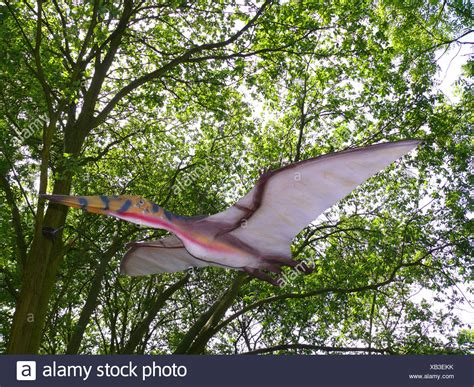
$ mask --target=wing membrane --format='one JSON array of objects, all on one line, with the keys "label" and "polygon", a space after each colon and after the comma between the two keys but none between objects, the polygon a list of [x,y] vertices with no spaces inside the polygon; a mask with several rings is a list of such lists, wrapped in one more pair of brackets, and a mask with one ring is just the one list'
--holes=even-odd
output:
[{"label": "wing membrane", "polygon": [[122,260],[120,269],[122,274],[133,276],[139,276],[167,272],[176,272],[185,270],[193,267],[218,266],[216,264],[197,259],[188,252],[181,241],[173,235],[156,241],[138,242],[131,243],[129,249]]},{"label": "wing membrane", "polygon": [[347,195],[366,180],[420,144],[418,140],[408,140],[391,143],[386,143],[329,154],[295,163],[272,172],[261,181],[246,195],[233,206],[221,213],[211,216],[207,220],[231,225],[229,233],[250,246],[258,246],[259,250],[266,254],[288,255],[291,241],[300,231],[327,209]]}]

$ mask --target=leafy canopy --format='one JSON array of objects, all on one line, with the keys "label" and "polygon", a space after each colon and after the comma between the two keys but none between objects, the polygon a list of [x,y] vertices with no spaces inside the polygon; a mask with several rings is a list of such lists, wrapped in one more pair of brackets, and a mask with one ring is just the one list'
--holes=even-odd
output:
[{"label": "leafy canopy", "polygon": [[[58,0],[50,2],[8,2],[0,8],[1,89],[0,94],[0,178],[1,350],[16,353],[223,353],[266,352],[465,353],[472,349],[472,327],[459,317],[458,308],[467,308],[472,292],[472,188],[473,62],[470,58],[458,83],[459,102],[451,102],[436,89],[437,60],[440,52],[460,44],[459,39],[472,33],[472,4],[459,1],[298,1],[232,2],[128,0],[118,1],[94,0],[83,2]],[[232,271],[216,269],[134,278],[118,276],[118,265],[127,241],[161,237],[165,233],[95,216],[39,203],[37,193],[142,195],[180,215],[212,214],[225,208],[252,187],[261,170],[353,146],[409,138],[422,138],[422,147],[377,175],[303,231],[294,241],[293,252],[297,259],[314,262],[315,272],[307,276],[287,270],[285,287],[276,288]]]}]

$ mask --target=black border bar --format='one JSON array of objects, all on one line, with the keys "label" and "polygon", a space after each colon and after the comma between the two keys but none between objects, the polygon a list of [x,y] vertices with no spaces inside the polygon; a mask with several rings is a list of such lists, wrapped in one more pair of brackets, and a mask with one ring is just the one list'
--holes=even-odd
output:
[{"label": "black border bar", "polygon": [[[474,386],[474,356],[433,356],[429,355],[411,356],[364,356],[358,355],[316,356],[204,356],[166,355],[162,356],[136,355],[95,356],[81,355],[46,355],[42,356],[24,355],[2,355],[0,359],[0,387],[23,386],[145,386],[331,386],[431,386],[470,387]],[[31,377],[29,365],[19,362],[34,361],[36,365],[36,381],[17,381],[17,367],[25,377]]]}]

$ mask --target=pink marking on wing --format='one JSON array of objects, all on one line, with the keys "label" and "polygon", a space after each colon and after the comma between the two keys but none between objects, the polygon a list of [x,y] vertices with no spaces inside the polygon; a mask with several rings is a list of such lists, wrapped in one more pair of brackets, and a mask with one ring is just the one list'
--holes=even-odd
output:
[{"label": "pink marking on wing", "polygon": [[184,232],[181,231],[179,236],[186,239],[191,242],[202,247],[206,248],[207,250],[211,250],[217,252],[221,252],[225,253],[232,252],[236,252],[236,249],[231,246],[225,244],[214,240],[210,240],[206,236],[201,237]]},{"label": "pink marking on wing", "polygon": [[190,233],[179,229],[173,224],[162,219],[157,217],[140,214],[132,213],[125,213],[111,212],[111,214],[120,218],[125,219],[141,220],[150,223],[174,233],[179,237],[186,239],[192,243],[193,243],[210,250],[220,252],[229,252],[237,250],[222,243],[217,243],[213,241],[213,243],[201,239],[208,239],[206,238],[198,238]]}]

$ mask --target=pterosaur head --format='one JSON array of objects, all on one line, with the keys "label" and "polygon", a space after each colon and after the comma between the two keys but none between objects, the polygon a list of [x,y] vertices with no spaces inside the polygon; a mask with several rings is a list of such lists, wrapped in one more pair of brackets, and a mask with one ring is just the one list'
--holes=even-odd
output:
[{"label": "pterosaur head", "polygon": [[171,220],[172,214],[156,204],[142,197],[125,195],[117,196],[78,196],[56,195],[41,195],[41,197],[53,202],[75,208],[79,208],[88,212],[112,216],[139,224],[146,225],[157,228],[164,228]]}]

